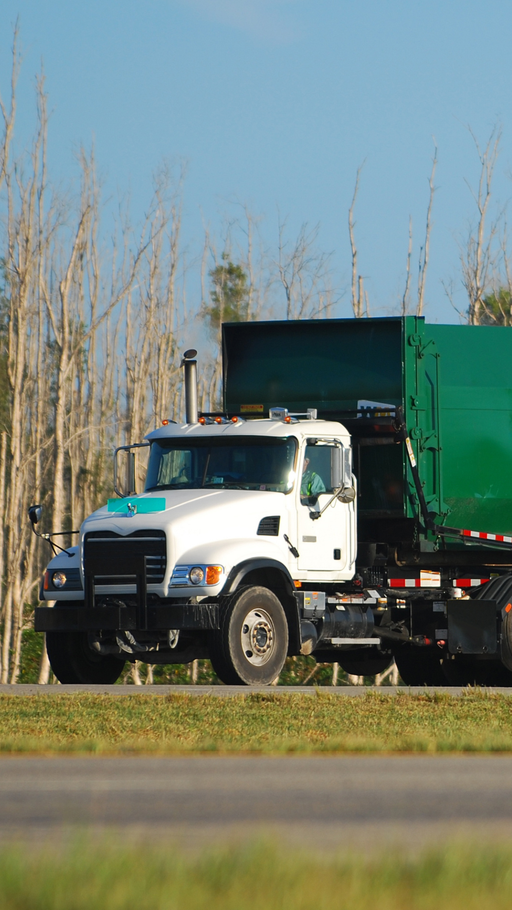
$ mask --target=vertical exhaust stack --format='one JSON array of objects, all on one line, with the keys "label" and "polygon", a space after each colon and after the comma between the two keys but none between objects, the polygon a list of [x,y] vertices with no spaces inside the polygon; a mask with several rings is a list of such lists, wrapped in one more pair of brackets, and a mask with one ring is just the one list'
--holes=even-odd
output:
[{"label": "vertical exhaust stack", "polygon": [[198,423],[198,407],[197,384],[197,361],[194,359],[197,354],[197,350],[191,349],[184,352],[182,363],[184,370],[185,398],[185,419],[187,424],[194,424]]}]

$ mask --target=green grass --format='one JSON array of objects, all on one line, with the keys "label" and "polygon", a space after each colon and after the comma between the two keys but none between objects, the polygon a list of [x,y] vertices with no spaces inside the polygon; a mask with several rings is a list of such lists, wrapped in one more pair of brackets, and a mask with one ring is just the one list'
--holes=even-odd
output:
[{"label": "green grass", "polygon": [[0,851],[0,905],[3,910],[136,910],[293,910],[449,910],[510,910],[512,888],[512,847],[492,848],[479,845],[448,845],[437,851],[423,851],[417,855],[401,856],[396,851],[371,858],[290,850],[271,843],[253,843],[190,855],[181,854],[170,845],[126,847],[83,842],[62,849],[21,851],[12,848]]},{"label": "green grass", "polygon": [[70,695],[0,696],[0,752],[128,752],[143,753],[226,752],[279,753],[302,752],[512,752],[512,696],[471,689],[460,698],[441,693],[387,695],[371,691],[360,697],[333,695],[319,689],[307,695],[282,690],[223,697],[189,695],[178,692],[163,696],[141,694],[118,697],[82,693]]}]

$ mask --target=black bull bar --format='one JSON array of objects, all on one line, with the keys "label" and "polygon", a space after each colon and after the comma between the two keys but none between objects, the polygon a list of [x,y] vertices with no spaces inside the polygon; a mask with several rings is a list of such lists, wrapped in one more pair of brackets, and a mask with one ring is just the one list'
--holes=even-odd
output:
[{"label": "black bull bar", "polygon": [[[109,541],[108,549],[97,545],[95,541],[89,541],[84,554],[84,601],[69,602],[65,606],[39,607],[35,609],[34,629],[41,632],[60,630],[96,630],[163,631],[171,629],[207,630],[219,628],[219,605],[215,603],[148,603],[147,586],[147,556],[140,551],[144,541],[133,540],[133,544],[126,539],[122,542]],[[132,600],[134,595],[106,595],[104,604],[96,605],[95,585],[108,578],[109,586],[117,576],[123,585],[128,581],[136,586],[135,604],[125,604],[124,599]]]}]

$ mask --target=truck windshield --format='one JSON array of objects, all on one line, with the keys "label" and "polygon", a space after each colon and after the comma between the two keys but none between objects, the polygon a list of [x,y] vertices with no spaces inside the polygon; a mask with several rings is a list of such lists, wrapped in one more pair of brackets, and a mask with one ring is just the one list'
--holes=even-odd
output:
[{"label": "truck windshield", "polygon": [[169,439],[155,441],[151,445],[145,490],[221,488],[285,492],[292,490],[295,474],[294,467],[297,444],[295,438],[267,439],[245,437],[239,440],[228,438],[213,439],[206,437],[202,439],[175,440]]}]

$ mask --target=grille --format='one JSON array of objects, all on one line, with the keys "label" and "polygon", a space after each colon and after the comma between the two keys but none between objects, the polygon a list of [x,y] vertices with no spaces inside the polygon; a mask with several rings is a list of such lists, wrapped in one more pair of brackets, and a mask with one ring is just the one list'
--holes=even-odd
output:
[{"label": "grille", "polygon": [[268,516],[260,520],[257,532],[257,535],[264,536],[279,536],[280,516]]},{"label": "grille", "polygon": [[146,574],[147,584],[161,584],[164,578],[166,569],[166,537],[164,531],[148,530],[136,531],[129,535],[123,536],[111,531],[97,531],[86,533],[84,540],[84,560],[87,561],[88,557],[101,554],[102,558],[108,558],[109,548],[117,568],[121,562],[125,574],[116,574],[111,576],[103,575],[96,575],[96,583],[103,585],[122,585],[133,584],[133,575],[130,576],[132,556],[146,556]]}]

